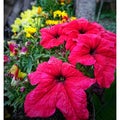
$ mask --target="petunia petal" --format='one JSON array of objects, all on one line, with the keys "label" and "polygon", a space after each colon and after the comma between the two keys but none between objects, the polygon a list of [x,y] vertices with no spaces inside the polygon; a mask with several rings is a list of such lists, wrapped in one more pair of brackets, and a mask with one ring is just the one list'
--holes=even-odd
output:
[{"label": "petunia petal", "polygon": [[96,79],[89,78],[85,76],[81,76],[78,78],[76,77],[72,78],[68,78],[68,80],[66,82],[67,85],[71,87],[71,88],[75,90],[76,89],[81,89],[86,90],[87,89],[96,82]]},{"label": "petunia petal", "polygon": [[79,89],[80,90],[75,91],[75,92],[69,89],[69,87],[65,86],[67,87],[61,86],[61,91],[63,92],[60,92],[58,96],[57,107],[62,112],[66,119],[67,120],[81,120],[85,119],[87,120],[89,116],[89,114],[87,108],[86,95],[84,91]]},{"label": "petunia petal", "polygon": [[[50,75],[46,73],[42,72],[35,71],[35,72],[30,73],[28,76],[29,79],[31,84],[34,85],[38,84],[39,83],[48,82],[46,83],[53,81],[53,77]],[[47,78],[47,79],[46,80],[46,78]]]},{"label": "petunia petal", "polygon": [[27,95],[24,103],[25,112],[27,116],[32,117],[48,117],[52,115],[52,113],[53,115],[56,109],[56,98],[58,93],[59,85],[57,87],[56,83],[50,84],[52,85],[49,85],[45,83],[44,84],[40,84],[33,90]]},{"label": "petunia petal", "polygon": [[115,67],[108,65],[108,64],[103,66],[99,64],[96,63],[94,66],[95,70],[94,75],[95,73],[95,77],[97,81],[100,86],[101,87],[105,88],[109,88],[112,83],[113,83],[114,79],[114,77]]}]

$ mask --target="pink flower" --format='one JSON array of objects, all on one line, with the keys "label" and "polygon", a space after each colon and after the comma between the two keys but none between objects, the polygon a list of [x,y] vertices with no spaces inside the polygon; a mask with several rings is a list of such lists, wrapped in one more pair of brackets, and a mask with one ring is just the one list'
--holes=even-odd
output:
[{"label": "pink flower", "polygon": [[14,56],[17,55],[18,51],[18,44],[17,46],[16,42],[12,41],[10,41],[9,40],[8,45],[10,52],[10,56]]},{"label": "pink flower", "polygon": [[[73,49],[70,54],[69,59],[70,63],[74,64],[74,65],[78,63],[80,63],[84,65],[92,65],[96,63],[96,58],[99,54],[101,56],[100,59],[103,59],[104,57],[108,60],[109,60],[113,59],[114,63],[113,63],[114,65],[115,63],[115,55],[116,57],[115,48],[114,42],[110,41],[107,40],[103,38],[102,40],[102,38],[95,35],[90,35],[86,36],[82,36],[78,38],[78,42],[76,46]],[[109,64],[113,64],[110,61]]]},{"label": "pink flower", "polygon": [[77,35],[90,34],[97,34],[101,31],[102,31],[106,30],[100,25],[96,23],[89,22],[89,21],[83,18],[79,19],[72,21],[65,26],[64,31],[66,34],[73,38],[77,38],[79,36]]},{"label": "pink flower", "polygon": [[20,89],[20,92],[24,92],[25,91],[25,87],[23,85]]},{"label": "pink flower", "polygon": [[25,41],[25,46],[27,47],[31,45],[31,41],[27,41],[26,43]]},{"label": "pink flower", "polygon": [[75,65],[76,63],[80,63],[84,65],[94,65],[94,72],[95,78],[100,86],[100,87],[109,88],[112,83],[114,80],[114,75],[116,64],[116,55],[115,46],[115,42],[110,41],[112,40],[107,40],[103,38],[103,39],[100,37],[95,36],[97,35],[91,35],[87,36],[83,36],[77,40],[79,41],[77,45],[73,49],[70,54],[69,59],[70,63],[74,64]]},{"label": "pink flower", "polygon": [[87,20],[83,18],[80,19],[76,20],[75,20],[67,24],[63,30],[66,35],[68,35],[68,38],[71,38],[68,40],[66,40],[66,45],[67,43],[66,48],[66,49],[70,49],[71,51],[71,44],[74,44],[74,46],[77,42],[76,43],[75,38],[78,39],[76,38],[80,37],[84,35],[95,34],[101,34],[99,33],[105,30],[101,25],[94,22],[95,23],[90,22]]},{"label": "pink flower", "polygon": [[41,44],[44,48],[48,49],[59,46],[59,45],[63,44],[66,38],[66,37],[63,33],[62,31],[64,26],[64,23],[63,25],[59,24],[54,26],[53,26],[49,28],[44,28],[40,30],[41,35],[42,39],[40,42],[40,46]]},{"label": "pink flower", "polygon": [[28,51],[27,47],[23,46],[21,50],[20,49],[20,54],[21,54],[25,55]]},{"label": "pink flower", "polygon": [[30,83],[33,85],[34,85],[38,84],[36,88],[31,91],[26,97],[24,105],[25,112],[27,116],[32,117],[48,117],[54,114],[57,107],[61,112],[62,112],[66,119],[67,120],[79,120],[88,119],[89,115],[87,108],[87,100],[85,90],[90,87],[94,82],[95,84],[95,79],[92,79],[85,76],[72,65],[66,62],[62,63],[62,61],[57,59],[53,57],[51,57],[48,62],[44,62],[38,65],[37,70],[34,72],[29,74]]},{"label": "pink flower", "polygon": [[10,61],[10,58],[6,55],[4,55],[4,63],[6,63]]}]

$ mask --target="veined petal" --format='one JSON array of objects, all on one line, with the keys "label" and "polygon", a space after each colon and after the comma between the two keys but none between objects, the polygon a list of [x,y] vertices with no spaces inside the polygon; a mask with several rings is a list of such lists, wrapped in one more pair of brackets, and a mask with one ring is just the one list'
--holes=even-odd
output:
[{"label": "veined petal", "polygon": [[63,85],[61,88],[62,93],[61,91],[58,96],[57,107],[62,112],[66,119],[67,120],[81,120],[85,119],[87,120],[89,116],[89,113],[87,109],[87,102],[86,95],[84,91],[79,89],[80,90],[75,91],[75,92],[71,90],[67,87],[65,88]]},{"label": "veined petal", "polygon": [[70,87],[68,88],[75,89],[81,89],[85,90],[89,88],[90,86],[96,82],[96,80],[88,77],[86,76],[84,76],[84,74],[75,68],[76,67],[72,65],[67,63],[63,63],[62,66],[62,72],[63,76],[66,76],[66,81],[64,83],[66,87],[66,85]]},{"label": "veined petal", "polygon": [[77,77],[72,78],[68,78],[68,80],[64,83],[68,85],[66,86],[72,87],[70,88],[76,90],[77,89],[81,89],[86,90],[87,89],[96,82],[96,79],[89,78],[85,76],[80,76],[79,78]]},{"label": "veined petal", "polygon": [[48,83],[52,81],[53,81],[53,77],[50,75],[46,73],[42,72],[35,71],[35,72],[30,73],[28,76],[29,79],[31,84],[34,85],[38,84],[39,83],[44,83],[44,82]]},{"label": "veined petal", "polygon": [[[51,57],[48,62],[40,63],[37,69],[33,74],[32,72],[30,77],[32,85],[33,84],[38,84],[38,86],[32,91],[28,94],[25,100],[25,105],[24,103],[25,111],[26,115],[30,117],[48,117],[52,115],[55,111],[56,108],[58,108],[63,114],[67,120],[87,120],[89,116],[89,113],[87,109],[87,100],[86,95],[84,91],[85,90],[93,84],[94,84],[95,80],[93,79],[86,78],[80,71],[75,68],[75,66],[70,64],[66,62],[62,63],[62,61],[54,57]],[[84,81],[85,79],[85,83]]]},{"label": "veined petal", "polygon": [[24,105],[26,115],[30,117],[48,117],[52,115],[52,113],[53,115],[56,109],[56,99],[58,92],[59,86],[55,85],[56,83],[54,82],[53,84],[49,85],[45,84],[47,83],[41,84],[40,84],[26,96],[25,102]]},{"label": "veined petal", "polygon": [[105,88],[109,88],[113,81],[114,81],[114,77],[115,67],[111,66],[107,64],[103,66],[99,64],[96,63],[94,66],[95,70],[94,75],[95,73],[95,77],[97,81],[100,86],[101,87]]}]

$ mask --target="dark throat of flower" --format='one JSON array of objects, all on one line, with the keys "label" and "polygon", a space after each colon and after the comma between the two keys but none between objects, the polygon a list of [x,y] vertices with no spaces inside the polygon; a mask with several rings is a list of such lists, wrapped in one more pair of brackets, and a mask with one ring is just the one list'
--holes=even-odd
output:
[{"label": "dark throat of flower", "polygon": [[67,79],[62,75],[59,75],[55,77],[58,82],[63,82]]},{"label": "dark throat of flower", "polygon": [[86,32],[86,30],[82,29],[80,29],[79,32],[81,34],[85,34]]},{"label": "dark throat of flower", "polygon": [[57,39],[60,37],[59,33],[58,35],[57,33],[54,37]]},{"label": "dark throat of flower", "polygon": [[94,55],[95,53],[95,49],[91,48],[89,53],[91,54],[89,55]]}]

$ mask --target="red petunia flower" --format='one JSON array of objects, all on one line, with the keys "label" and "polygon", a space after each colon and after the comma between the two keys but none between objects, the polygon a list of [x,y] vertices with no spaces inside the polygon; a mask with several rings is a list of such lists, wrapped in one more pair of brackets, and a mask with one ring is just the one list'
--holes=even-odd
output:
[{"label": "red petunia flower", "polygon": [[64,23],[63,25],[59,24],[54,26],[53,26],[49,28],[44,28],[40,30],[41,35],[42,39],[40,42],[40,46],[41,44],[44,48],[48,49],[59,46],[59,45],[63,44],[66,39],[66,35],[65,34],[64,35],[62,31],[64,27]]},{"label": "red petunia flower", "polygon": [[53,57],[52,56],[48,62],[44,62],[38,65],[37,70],[34,72],[29,74],[30,83],[33,85],[34,85],[38,84],[36,88],[29,93],[26,97],[24,105],[25,112],[27,116],[32,117],[48,117],[54,114],[57,107],[61,112],[62,112],[66,119],[67,120],[79,120],[88,119],[89,115],[89,113],[87,109],[87,100],[85,90],[90,87],[94,82],[95,84],[95,79],[92,79],[85,76],[72,65],[66,62],[62,63],[62,61],[57,59]]},{"label": "red petunia flower", "polygon": [[64,31],[67,35],[69,35],[74,38],[78,37],[78,35],[89,34],[97,34],[101,31],[102,31],[106,30],[99,24],[94,22],[90,22],[87,20],[83,18],[82,18],[72,21],[65,26]]},{"label": "red petunia flower", "polygon": [[71,22],[66,25],[63,31],[64,31],[64,32],[70,39],[66,41],[66,49],[72,50],[71,49],[71,44],[73,45],[74,43],[74,45],[78,42],[74,40],[76,39],[74,38],[78,39],[76,38],[80,37],[84,35],[93,34],[101,34],[99,33],[106,30],[99,24],[94,22],[90,22],[87,20],[83,18],[80,19],[76,20],[75,20]]},{"label": "red petunia flower", "polygon": [[116,64],[116,55],[115,46],[115,42],[110,41],[110,40],[103,39],[100,37],[95,36],[97,35],[91,35],[87,36],[84,36],[78,39],[80,41],[73,49],[70,54],[69,59],[70,63],[74,64],[75,65],[76,63],[80,63],[84,65],[94,65],[94,74],[97,81],[100,86],[100,87],[109,88],[111,84],[114,80],[114,75]]},{"label": "red petunia flower", "polygon": [[[114,42],[110,41],[107,40],[103,38],[102,40],[102,38],[95,35],[90,35],[86,36],[82,36],[78,38],[78,42],[79,41],[72,51],[71,52],[69,58],[70,63],[74,64],[74,65],[78,63],[80,63],[84,65],[92,65],[96,63],[96,57],[99,55],[101,55],[101,58],[99,59],[103,59],[103,57],[106,57],[107,61],[109,58],[109,60],[113,59],[114,63],[112,64],[115,64],[115,58],[116,54],[115,51],[115,47]],[[111,64],[113,63],[108,62]]]}]

